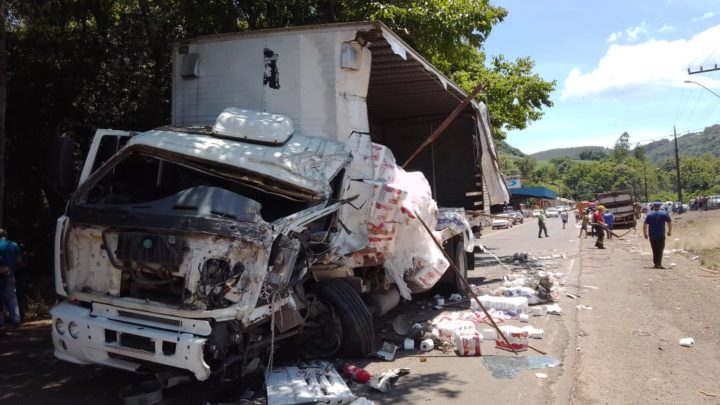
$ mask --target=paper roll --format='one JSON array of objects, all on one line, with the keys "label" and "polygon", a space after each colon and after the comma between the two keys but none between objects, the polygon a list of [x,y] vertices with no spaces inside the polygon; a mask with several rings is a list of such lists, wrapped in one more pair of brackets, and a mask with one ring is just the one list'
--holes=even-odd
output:
[{"label": "paper roll", "polygon": [[404,350],[408,351],[415,350],[415,342],[413,339],[407,338],[404,341]]},{"label": "paper roll", "polygon": [[432,339],[424,339],[426,340],[422,340],[420,344],[420,350],[426,352],[434,349],[434,343]]}]

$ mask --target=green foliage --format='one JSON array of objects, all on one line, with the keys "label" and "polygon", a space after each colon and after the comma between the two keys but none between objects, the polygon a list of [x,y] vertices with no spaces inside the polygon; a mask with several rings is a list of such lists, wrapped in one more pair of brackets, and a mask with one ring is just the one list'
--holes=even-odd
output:
[{"label": "green foliage", "polygon": [[550,160],[556,158],[564,158],[586,160],[599,160],[607,155],[608,149],[598,146],[587,146],[583,147],[558,148],[531,154],[532,157],[539,161],[546,160]]}]

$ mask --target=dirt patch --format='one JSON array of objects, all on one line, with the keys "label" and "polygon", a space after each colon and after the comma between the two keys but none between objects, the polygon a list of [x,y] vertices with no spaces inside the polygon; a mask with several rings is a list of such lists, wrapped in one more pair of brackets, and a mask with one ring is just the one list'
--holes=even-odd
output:
[{"label": "dirt patch", "polygon": [[667,247],[671,249],[679,249],[687,251],[690,258],[697,262],[698,265],[708,269],[716,270],[720,268],[720,232],[717,231],[720,224],[720,210],[712,210],[710,211],[694,211],[680,215],[673,216],[673,234],[668,240]]}]

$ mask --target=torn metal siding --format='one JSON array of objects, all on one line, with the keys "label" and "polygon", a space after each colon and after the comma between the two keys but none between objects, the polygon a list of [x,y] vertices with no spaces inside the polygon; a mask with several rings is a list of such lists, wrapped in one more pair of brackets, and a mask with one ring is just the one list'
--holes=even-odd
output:
[{"label": "torn metal siding", "polygon": [[[381,23],[351,23],[300,27],[201,37],[177,43],[174,47],[172,122],[176,125],[210,121],[225,108],[232,106],[287,115],[294,121],[297,133],[310,136],[321,136],[346,141],[352,132],[369,132],[370,128],[404,120],[443,119],[468,95]],[[467,134],[480,138],[482,154],[483,181],[489,182],[488,197],[493,204],[509,200],[509,194],[503,181],[489,131],[480,130],[478,134]],[[482,103],[473,102],[464,110],[470,117],[479,114]],[[183,76],[185,59],[195,61],[195,74]],[[417,134],[421,138],[427,134]]]},{"label": "torn metal siding", "polygon": [[293,185],[315,195],[318,198],[325,198],[330,194],[329,181],[351,159],[343,144],[329,139],[294,135],[286,144],[279,146],[272,146],[241,142],[204,135],[156,130],[134,136],[128,143],[128,147],[133,148],[143,147],[170,152],[190,158],[207,162],[214,165],[221,164]]},{"label": "torn metal siding", "polygon": [[[481,145],[482,149],[481,164],[482,165],[483,189],[488,199],[489,205],[502,204],[510,201],[510,197],[504,177],[500,171],[499,166],[499,160],[495,148],[489,125],[489,119],[487,109],[484,104],[479,104],[477,119],[479,133],[482,138]],[[490,208],[487,205],[486,210]]]}]

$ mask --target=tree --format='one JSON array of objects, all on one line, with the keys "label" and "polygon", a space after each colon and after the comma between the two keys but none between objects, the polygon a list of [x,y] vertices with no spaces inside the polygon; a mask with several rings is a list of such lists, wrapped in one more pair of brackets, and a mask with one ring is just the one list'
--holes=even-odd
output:
[{"label": "tree", "polygon": [[516,161],[516,165],[518,168],[523,179],[530,179],[534,171],[537,162],[531,156],[526,156]]},{"label": "tree", "polygon": [[618,139],[615,144],[613,151],[613,157],[617,162],[621,162],[628,156],[630,148],[629,138],[629,134],[625,131]]}]

